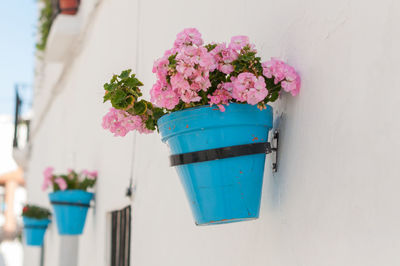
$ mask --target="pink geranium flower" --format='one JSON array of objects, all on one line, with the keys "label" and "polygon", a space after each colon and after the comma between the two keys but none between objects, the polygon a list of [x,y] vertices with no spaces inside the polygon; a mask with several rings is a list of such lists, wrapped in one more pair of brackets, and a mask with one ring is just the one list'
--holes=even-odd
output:
[{"label": "pink geranium flower", "polygon": [[232,99],[232,95],[227,86],[224,85],[227,83],[218,85],[218,89],[211,95],[207,95],[210,100],[210,104],[211,106],[214,104],[218,106],[220,110],[220,111],[224,112],[226,110],[225,109],[224,105],[228,105],[230,100]]},{"label": "pink geranium flower", "polygon": [[247,72],[239,74],[237,78],[232,78],[233,89],[232,94],[233,98],[240,102],[246,102],[252,105],[258,104],[259,102],[263,101],[268,94],[268,90],[267,90],[264,78],[261,76],[257,78],[254,74]]},{"label": "pink geranium flower", "polygon": [[181,32],[177,34],[177,36],[176,40],[174,44],[174,47],[179,48],[183,46],[191,45],[195,45],[199,46],[203,44],[203,40],[202,40],[200,32],[195,28],[186,28]]},{"label": "pink geranium flower", "polygon": [[57,177],[54,181],[59,187],[62,191],[67,189],[67,185],[66,181],[62,178],[61,177]]},{"label": "pink geranium flower", "polygon": [[280,60],[275,58],[271,58],[271,60],[262,63],[263,71],[263,75],[268,78],[273,78],[275,84],[281,83],[282,88],[287,92],[289,92],[294,96],[298,95],[299,91],[300,91],[301,81],[300,77],[293,67]]},{"label": "pink geranium flower", "polygon": [[110,108],[109,112],[103,117],[103,121],[102,125],[104,129],[109,129],[116,136],[125,136],[129,131],[136,130],[140,133],[150,133],[151,131],[147,129],[141,117],[136,115],[132,115],[123,110],[119,110],[114,108]]},{"label": "pink geranium flower", "polygon": [[249,44],[249,38],[246,36],[235,36],[231,38],[231,41],[229,45],[229,48],[235,50],[239,51],[247,45]]},{"label": "pink geranium flower", "polygon": [[42,185],[42,189],[43,191],[47,190],[47,188],[51,185],[52,181],[53,174],[54,168],[52,167],[48,167],[44,170],[43,174],[44,176],[44,180]]},{"label": "pink geranium flower", "polygon": [[151,102],[160,107],[166,108],[169,109],[173,109],[179,102],[179,98],[178,94],[174,91],[170,85],[165,85],[164,87],[162,83],[159,79],[153,86],[153,87],[150,91],[151,98]]},{"label": "pink geranium flower", "polygon": [[89,179],[92,179],[93,180],[97,178],[98,174],[98,172],[96,170],[94,171],[83,170],[82,173],[82,175]]},{"label": "pink geranium flower", "polygon": [[[225,111],[225,106],[232,102],[238,102],[256,105],[262,110],[268,102],[276,100],[277,93],[283,90],[290,93],[294,96],[299,93],[301,82],[300,77],[293,67],[278,59],[274,58],[263,63],[257,53],[254,44],[250,43],[249,38],[241,35],[232,37],[230,43],[213,43],[204,45],[200,32],[194,28],[188,28],[177,34],[173,47],[165,52],[163,56],[154,62],[152,71],[156,76],[156,81],[150,90],[151,100],[145,113],[140,115],[134,115],[132,109],[128,109],[129,113],[123,110],[117,110],[113,108],[104,116],[102,126],[112,132],[116,136],[125,136],[129,131],[136,130],[142,133],[150,133],[146,126],[145,121],[151,122],[151,127],[158,127],[157,122],[160,115],[182,109],[194,107],[206,104],[217,105],[221,111]],[[136,98],[143,96],[139,89],[134,97],[136,102],[142,101]],[[116,82],[114,77],[111,82]],[[111,97],[105,97],[106,101]],[[163,109],[153,108],[156,106]]]},{"label": "pink geranium flower", "polygon": [[48,167],[44,170],[43,174],[45,178],[51,178],[53,174],[54,168],[52,167]]}]

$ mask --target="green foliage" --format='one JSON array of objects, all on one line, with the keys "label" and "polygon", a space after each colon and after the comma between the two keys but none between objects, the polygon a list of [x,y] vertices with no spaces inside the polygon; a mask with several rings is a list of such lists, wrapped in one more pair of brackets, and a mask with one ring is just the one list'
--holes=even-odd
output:
[{"label": "green foliage", "polygon": [[49,209],[35,205],[27,204],[23,207],[23,211],[22,216],[25,217],[33,218],[38,219],[49,219],[50,215],[51,217],[51,211],[50,213]]},{"label": "green foliage", "polygon": [[113,76],[109,83],[104,84],[104,88],[106,92],[103,98],[104,102],[111,101],[112,106],[117,109],[127,110],[132,107],[137,100],[142,94],[139,87],[144,85],[135,77],[135,73],[130,75],[131,70],[129,69],[122,71],[120,75],[113,75]]},{"label": "green foliage", "polygon": [[209,52],[216,48],[217,46],[217,44],[209,44],[205,45],[205,47],[207,50]]},{"label": "green foliage", "polygon": [[[144,84],[136,78],[135,74],[131,74],[131,69],[121,71],[121,75],[113,75],[109,83],[104,84],[104,88],[106,92],[104,96],[104,102],[110,101],[113,107],[127,112],[132,115],[137,115],[141,117],[145,124],[147,129],[152,130],[157,130],[157,120],[166,113],[165,109],[154,107],[151,102],[141,99],[142,93],[139,87]],[[176,55],[171,55],[169,59],[173,64],[177,64],[175,60]]]},{"label": "green foliage", "polygon": [[96,181],[96,179],[90,179],[86,177],[83,181],[78,184],[78,188],[76,189],[85,190],[85,192],[88,188],[93,187]]},{"label": "green foliage", "polygon": [[39,21],[39,25],[38,29],[40,37],[39,41],[36,45],[36,48],[41,51],[43,51],[44,50],[46,46],[47,40],[49,34],[53,19],[53,10],[51,2],[51,0],[39,0],[43,2],[44,6],[40,11]]},{"label": "green foliage", "polygon": [[236,76],[240,74],[240,73],[247,72],[253,73],[254,75],[258,76],[262,75],[262,71],[261,58],[256,56],[256,52],[251,50],[249,46],[246,46],[238,56],[238,58],[231,64],[234,66],[234,70],[231,74],[232,76]]},{"label": "green foliage", "polygon": [[134,113],[136,115],[142,115],[146,113],[147,109],[147,104],[145,100],[140,100],[140,101],[135,103],[133,107]]}]

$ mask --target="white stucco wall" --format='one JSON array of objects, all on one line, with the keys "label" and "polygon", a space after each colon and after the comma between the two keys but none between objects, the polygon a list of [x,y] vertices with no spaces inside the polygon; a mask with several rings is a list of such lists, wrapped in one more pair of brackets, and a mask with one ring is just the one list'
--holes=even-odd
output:
[{"label": "white stucco wall", "polygon": [[[47,194],[40,191],[43,169],[50,164],[61,172],[70,167],[97,169],[100,175],[96,191],[95,208],[89,212],[84,235],[78,238],[78,266],[109,265],[106,220],[107,212],[131,203],[124,195],[133,166],[135,193],[132,203],[133,211],[131,257],[132,265],[139,266],[241,266],[246,265],[259,266],[382,265],[400,265],[400,212],[399,175],[400,122],[397,113],[400,100],[399,64],[400,60],[400,2],[387,0],[377,1],[346,0],[328,1],[307,0],[257,1],[163,1],[103,0],[95,7],[88,31],[83,35],[73,54],[74,58],[57,89],[51,105],[45,110],[43,100],[35,98],[36,117],[43,117],[34,130],[33,147],[27,180],[28,196],[34,202],[48,204]],[[247,34],[256,45],[263,60],[273,56],[284,58],[300,72],[303,82],[301,94],[295,98],[284,96],[276,109],[278,115],[282,114],[279,125],[281,132],[280,161],[279,172],[272,175],[268,158],[265,174],[260,217],[257,221],[205,227],[195,227],[184,193],[174,170],[168,166],[168,150],[157,135],[129,135],[124,138],[115,138],[100,127],[101,118],[110,106],[102,103],[103,85],[114,74],[131,67],[145,84],[146,95],[155,79],[151,72],[153,61],[172,45],[176,34],[186,27],[198,27],[206,41],[228,41],[232,35]],[[57,260],[65,250],[60,243],[72,241],[59,239],[54,223],[46,237],[46,265],[62,265]],[[38,253],[28,252],[25,265],[34,266],[31,262],[38,258]],[[41,89],[51,90],[44,77]],[[55,82],[50,74],[49,82]],[[131,166],[132,153],[135,161]]]}]

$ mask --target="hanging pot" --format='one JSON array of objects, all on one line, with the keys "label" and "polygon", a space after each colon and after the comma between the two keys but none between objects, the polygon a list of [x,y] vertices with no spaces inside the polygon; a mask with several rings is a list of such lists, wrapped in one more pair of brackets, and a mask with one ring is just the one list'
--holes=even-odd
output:
[{"label": "hanging pot", "polygon": [[55,192],[49,194],[50,201],[53,206],[59,234],[62,235],[77,235],[82,234],[84,227],[88,209],[90,206],[90,202],[93,197],[93,193],[88,192],[81,190],[67,190],[63,191],[59,191]]},{"label": "hanging pot", "polygon": [[59,0],[59,6],[60,12],[61,14],[74,15],[77,13],[80,2],[79,0]]},{"label": "hanging pot", "polygon": [[230,104],[223,113],[217,107],[201,106],[171,113],[160,118],[158,124],[162,140],[168,144],[171,152],[171,165],[175,166],[188,199],[197,225],[220,224],[257,219],[259,215],[266,151],[270,147],[268,142],[268,133],[273,124],[273,114],[270,106],[261,111],[255,106],[244,104]]},{"label": "hanging pot", "polygon": [[44,236],[49,223],[52,222],[48,219],[37,219],[35,218],[23,217],[24,231],[25,240],[27,245],[30,246],[42,246],[43,244]]}]

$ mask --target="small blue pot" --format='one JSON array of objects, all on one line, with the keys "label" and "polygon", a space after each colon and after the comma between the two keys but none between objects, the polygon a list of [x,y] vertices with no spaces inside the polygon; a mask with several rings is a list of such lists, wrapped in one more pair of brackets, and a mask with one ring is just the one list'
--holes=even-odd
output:
[{"label": "small blue pot", "polygon": [[93,193],[88,192],[81,190],[66,190],[64,191],[60,191],[54,192],[49,194],[49,199],[53,206],[59,234],[62,235],[77,235],[82,234],[84,227],[88,209],[90,202],[93,197]]},{"label": "small blue pot", "polygon": [[43,246],[44,236],[49,223],[52,222],[48,219],[38,219],[26,217],[23,217],[24,229],[24,234],[27,246]]},{"label": "small blue pot", "polygon": [[[221,224],[255,219],[259,217],[265,159],[266,155],[263,153],[175,166],[187,196],[197,225]],[[203,106],[184,110],[165,115],[159,119],[158,124],[162,140],[167,143],[173,155],[224,147],[268,141],[268,133],[273,124],[273,112],[270,106],[261,111],[255,106],[244,104],[231,104],[226,107],[226,111],[222,112],[216,107]]]}]

